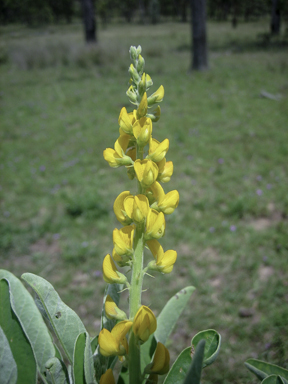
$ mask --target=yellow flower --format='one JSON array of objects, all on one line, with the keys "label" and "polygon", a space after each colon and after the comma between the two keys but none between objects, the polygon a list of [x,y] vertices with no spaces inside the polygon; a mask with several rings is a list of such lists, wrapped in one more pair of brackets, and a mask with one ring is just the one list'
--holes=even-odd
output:
[{"label": "yellow flower", "polygon": [[133,125],[135,121],[135,118],[133,112],[132,112],[128,114],[126,109],[127,108],[123,107],[120,112],[119,119],[118,117],[118,122],[122,131],[126,133],[127,134],[132,135],[133,133]]},{"label": "yellow flower", "polygon": [[134,166],[135,173],[138,180],[141,184],[142,186],[147,187],[148,187],[153,184],[156,179],[157,179],[158,173],[158,167],[153,161],[145,159],[143,160],[139,160],[139,159],[135,161]]},{"label": "yellow flower", "polygon": [[111,356],[120,355],[118,356],[124,355],[128,353],[128,344],[125,336],[129,331],[133,323],[127,319],[116,324],[113,328],[111,332],[104,328],[103,328],[99,334],[98,342],[99,344],[101,354],[106,357]]},{"label": "yellow flower", "polygon": [[161,85],[156,92],[155,92],[149,97],[148,97],[147,101],[149,106],[150,106],[157,102],[161,102],[163,100],[164,96],[164,87]]},{"label": "yellow flower", "polygon": [[140,119],[140,118],[145,116],[147,112],[148,105],[147,100],[147,93],[145,92],[139,105],[137,111],[137,118]]},{"label": "yellow flower", "polygon": [[158,176],[157,180],[158,180],[164,183],[170,181],[171,177],[173,173],[173,165],[172,161],[166,162],[166,159],[164,158],[158,163],[157,163],[159,170]]},{"label": "yellow flower", "polygon": [[133,321],[133,328],[132,328],[134,333],[139,339],[142,343],[143,343],[148,340],[149,336],[155,332],[157,327],[157,321],[155,316],[149,307],[145,306],[141,306],[137,313],[136,313],[135,317]]},{"label": "yellow flower", "polygon": [[120,320],[126,320],[127,318],[126,313],[121,310],[120,309],[113,300],[110,295],[107,295],[105,302],[105,311],[107,318],[111,319]]},{"label": "yellow flower", "polygon": [[170,214],[174,212],[179,203],[179,192],[176,190],[171,191],[168,193],[166,195],[161,185],[156,181],[150,188],[151,192],[152,191],[153,195],[157,202],[157,207],[154,208],[161,210],[164,214]]},{"label": "yellow flower", "polygon": [[169,370],[170,356],[168,349],[160,342],[158,342],[157,345],[155,353],[153,358],[152,365],[149,369],[149,373],[154,373],[160,375],[166,374]]},{"label": "yellow flower", "polygon": [[164,253],[164,251],[162,247],[158,241],[156,240],[150,240],[146,242],[149,248],[155,260],[156,261],[152,261],[148,264],[148,268],[152,270],[156,270],[163,273],[169,273],[172,271],[177,258],[177,252],[173,250],[169,250]]},{"label": "yellow flower", "polygon": [[136,139],[138,145],[142,147],[144,147],[149,141],[151,136],[152,130],[152,122],[150,118],[142,117],[141,119],[137,120],[136,121],[133,126],[133,134]]},{"label": "yellow flower", "polygon": [[124,202],[124,208],[128,215],[128,216],[132,218],[134,222],[139,223],[144,221],[147,216],[149,207],[149,202],[146,196],[141,194],[140,194],[135,196],[135,197],[131,195],[126,198]]},{"label": "yellow flower", "polygon": [[108,368],[110,369],[107,369],[105,373],[101,376],[99,384],[115,384],[115,380],[113,374],[112,369]]},{"label": "yellow flower", "polygon": [[111,167],[116,168],[122,165],[131,165],[134,163],[133,162],[129,156],[125,155],[126,150],[128,145],[129,144],[130,136],[125,134],[120,136],[115,143],[114,147],[114,151],[112,148],[106,148],[103,152],[104,159],[108,162]]},{"label": "yellow flower", "polygon": [[160,143],[160,142],[153,138],[151,138],[150,141],[149,145],[149,149],[147,159],[149,159],[157,163],[158,162],[160,162],[165,156],[169,148],[169,141],[170,140],[166,139]]},{"label": "yellow flower", "polygon": [[135,227],[134,225],[129,225],[131,226],[126,226],[120,229],[115,228],[113,232],[113,242],[116,253],[121,256],[125,255],[130,256],[134,255],[133,254],[133,239]]},{"label": "yellow flower", "polygon": [[122,225],[127,225],[131,224],[132,220],[131,217],[129,217],[125,211],[124,204],[124,200],[129,196],[133,197],[130,193],[130,191],[123,191],[116,199],[113,206],[113,209],[117,219]]},{"label": "yellow flower", "polygon": [[146,229],[145,238],[146,240],[155,239],[161,238],[164,235],[165,231],[165,218],[163,213],[159,212],[154,209],[149,209],[146,222]]},{"label": "yellow flower", "polygon": [[126,276],[122,274],[118,271],[112,258],[108,253],[104,258],[103,263],[103,277],[106,282],[111,284],[116,283],[122,284],[127,282],[127,280]]},{"label": "yellow flower", "polygon": [[127,266],[130,265],[131,257],[132,256],[126,255],[122,255],[120,256],[115,250],[115,248],[113,248],[112,255],[113,258],[116,263],[121,267]]}]

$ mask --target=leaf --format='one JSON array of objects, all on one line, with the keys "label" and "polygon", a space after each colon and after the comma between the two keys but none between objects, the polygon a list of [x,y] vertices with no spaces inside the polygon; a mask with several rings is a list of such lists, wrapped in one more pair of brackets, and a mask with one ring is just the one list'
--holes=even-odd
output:
[{"label": "leaf", "polygon": [[249,359],[244,363],[247,368],[252,372],[261,380],[265,379],[266,377],[274,374],[275,375],[282,375],[280,376],[286,380],[284,382],[288,380],[288,370],[285,369],[278,366],[255,359]]},{"label": "leaf", "polygon": [[165,379],[164,384],[182,384],[189,370],[190,365],[192,360],[191,355],[191,347],[186,347],[180,354],[170,369]]},{"label": "leaf", "polygon": [[285,384],[288,382],[282,378],[280,377],[282,376],[273,375],[269,375],[271,376],[267,376],[261,383],[262,384]]},{"label": "leaf", "polygon": [[50,334],[32,297],[20,280],[11,273],[4,270],[0,270],[0,279],[5,279],[8,283],[9,287],[11,307],[19,322],[33,350],[38,369],[42,379],[45,383],[45,364],[47,360],[55,356],[55,349]]},{"label": "leaf", "polygon": [[17,317],[10,306],[10,301],[13,302],[13,298],[9,291],[9,282],[5,279],[0,280],[0,295],[1,299],[0,316],[0,324],[9,342],[10,348],[17,366],[17,384],[30,384],[36,382],[37,374],[36,362],[34,356],[32,348],[25,334]]},{"label": "leaf", "polygon": [[189,286],[181,290],[168,301],[165,306],[162,310],[157,319],[157,329],[155,333],[156,339],[162,343],[165,344],[175,325],[182,312],[186,306],[189,300],[191,295],[196,288],[192,286]]},{"label": "leaf", "polygon": [[200,384],[202,368],[204,363],[204,357],[206,341],[203,339],[198,342],[192,361],[189,371],[187,375],[183,384]]},{"label": "leaf", "polygon": [[3,384],[16,384],[17,382],[17,366],[15,361],[7,339],[2,328],[0,326],[0,368],[1,366],[0,373],[0,383]]},{"label": "leaf", "polygon": [[86,382],[88,384],[96,384],[95,378],[94,363],[89,334],[86,331],[86,338],[84,354],[84,371]]},{"label": "leaf", "polygon": [[53,357],[46,362],[47,376],[53,384],[69,384],[69,378],[68,374],[67,369],[64,363],[56,357]]},{"label": "leaf", "polygon": [[74,350],[73,359],[73,366],[74,382],[78,384],[96,384],[95,378],[93,357],[91,348],[90,339],[88,333],[84,332],[79,335],[76,341]]},{"label": "leaf", "polygon": [[80,333],[87,332],[81,320],[77,314],[63,302],[58,294],[50,283],[44,279],[31,273],[24,273],[21,278],[28,283],[36,293],[41,301],[47,315],[52,326],[56,336],[60,342],[62,347],[68,358],[71,364],[73,360],[74,345],[77,338]]},{"label": "leaf", "polygon": [[203,368],[213,363],[216,359],[218,355],[220,349],[221,341],[221,337],[219,333],[212,329],[207,329],[209,330],[204,330],[198,333],[193,337],[191,342],[195,349],[202,338],[206,341],[204,355]]},{"label": "leaf", "polygon": [[78,384],[85,384],[84,367],[84,351],[85,347],[86,337],[85,333],[80,333],[82,334],[79,334],[76,340],[75,345],[73,357],[73,370],[74,382]]}]

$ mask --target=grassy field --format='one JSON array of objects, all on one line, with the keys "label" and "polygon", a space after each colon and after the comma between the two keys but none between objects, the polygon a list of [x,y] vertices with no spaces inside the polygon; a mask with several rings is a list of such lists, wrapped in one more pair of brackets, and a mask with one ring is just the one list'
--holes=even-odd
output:
[{"label": "grassy field", "polygon": [[[174,161],[174,174],[170,183],[164,185],[165,192],[178,188],[180,195],[180,207],[168,218],[166,234],[162,242],[164,249],[177,249],[178,259],[171,275],[146,280],[147,292],[142,296],[145,303],[158,313],[168,298],[187,285],[198,287],[169,343],[172,357],[190,343],[192,335],[203,329],[213,328],[222,334],[222,348],[217,362],[204,372],[203,384],[254,383],[252,375],[246,370],[243,363],[249,357],[260,358],[288,368],[288,196],[287,192],[288,178],[288,46],[283,39],[264,40],[269,21],[239,25],[234,31],[229,24],[208,23],[209,71],[201,73],[188,73],[190,62],[190,31],[189,24],[167,23],[154,26],[114,25],[99,31],[99,44],[95,47],[84,47],[81,24],[31,30],[21,27],[0,27],[1,175],[1,211],[0,266],[19,276],[27,271],[39,274],[54,284],[64,301],[80,315],[93,336],[98,332],[104,284],[101,269],[103,257],[112,250],[112,231],[118,224],[112,211],[113,201],[122,190],[133,189],[124,169],[112,170],[102,157],[103,149],[113,146],[118,136],[118,116],[122,105],[132,110],[125,93],[127,88],[130,45],[142,45],[147,71],[153,79],[156,89],[163,83],[165,90],[161,119],[153,128],[158,141],[168,137],[171,145],[166,159]],[[126,305],[124,293],[121,307]]]}]

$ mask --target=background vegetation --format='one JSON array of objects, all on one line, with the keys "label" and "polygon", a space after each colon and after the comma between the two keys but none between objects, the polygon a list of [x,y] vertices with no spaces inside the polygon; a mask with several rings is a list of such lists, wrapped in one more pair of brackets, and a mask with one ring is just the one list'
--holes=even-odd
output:
[{"label": "background vegetation", "polygon": [[[142,45],[147,71],[153,78],[156,90],[161,83],[165,88],[161,120],[153,127],[159,139],[170,138],[170,147],[167,158],[174,162],[175,174],[164,190],[179,189],[180,205],[167,221],[167,233],[162,242],[164,249],[172,248],[178,250],[178,260],[171,275],[145,281],[147,289],[143,302],[159,312],[167,299],[184,286],[195,285],[197,289],[170,343],[172,359],[185,346],[189,345],[192,335],[205,328],[214,328],[222,334],[223,344],[218,361],[205,374],[203,383],[254,383],[252,376],[244,367],[243,362],[248,357],[260,358],[288,368],[288,241],[287,148],[288,136],[288,78],[287,41],[284,36],[268,38],[269,19],[263,19],[256,22],[240,23],[235,30],[228,23],[208,22],[209,61],[211,70],[201,73],[186,73],[190,63],[190,25],[171,22],[149,26],[114,24],[99,32],[99,44],[91,46],[84,46],[82,24],[76,23],[31,29],[18,25],[1,27],[0,59],[1,105],[1,219],[0,256],[1,268],[8,269],[18,276],[27,271],[39,274],[51,282],[59,292],[63,300],[79,314],[92,335],[98,332],[104,284],[101,269],[103,257],[112,250],[112,231],[117,224],[112,209],[114,198],[125,189],[131,190],[131,183],[125,175],[125,169],[112,170],[101,156],[104,149],[113,145],[118,136],[118,116],[122,105],[132,110],[125,94],[127,88],[130,45]],[[127,304],[123,293],[122,307]]]}]

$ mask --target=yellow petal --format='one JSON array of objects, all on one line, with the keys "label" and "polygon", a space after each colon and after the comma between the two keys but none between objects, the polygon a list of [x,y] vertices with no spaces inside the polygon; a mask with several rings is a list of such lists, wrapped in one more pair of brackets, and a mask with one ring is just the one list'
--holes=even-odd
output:
[{"label": "yellow petal", "polygon": [[103,263],[103,277],[106,282],[111,284],[116,283],[125,283],[128,279],[122,274],[118,271],[112,258],[108,253],[104,258]]},{"label": "yellow petal", "polygon": [[160,162],[165,156],[169,148],[169,140],[167,139],[163,140],[160,144],[156,139],[151,138],[153,139],[150,139],[149,149],[149,153],[147,157],[149,159],[157,163],[158,162]]},{"label": "yellow petal", "polygon": [[[126,109],[124,106],[121,110],[118,121],[119,124],[121,129],[127,134],[132,134],[133,120],[133,114],[128,114]],[[129,90],[131,88],[130,86]]]},{"label": "yellow petal", "polygon": [[158,202],[158,206],[161,211],[166,214],[170,214],[174,212],[179,203],[179,192],[176,190],[172,190],[174,191],[171,191],[161,198]]},{"label": "yellow petal", "polygon": [[133,331],[136,336],[143,342],[147,341],[150,335],[154,333],[156,331],[157,325],[157,321],[155,316],[149,307],[145,306],[141,306],[137,313],[136,314],[133,323]]},{"label": "yellow petal", "polygon": [[115,384],[115,380],[113,374],[112,369],[109,368],[105,373],[101,376],[99,384]]},{"label": "yellow petal", "polygon": [[165,252],[163,256],[158,262],[158,259],[156,265],[160,267],[159,270],[163,273],[169,273],[172,271],[177,258],[177,252],[173,250],[169,250]]},{"label": "yellow petal", "polygon": [[158,241],[154,239],[155,240],[148,240],[146,243],[150,250],[152,254],[156,261],[157,262],[161,261],[164,255],[164,251],[162,247]]},{"label": "yellow petal", "polygon": [[133,324],[133,322],[128,320],[123,320],[115,325],[111,331],[111,333],[116,340],[120,343],[129,331],[131,327]]},{"label": "yellow petal", "polygon": [[125,191],[121,193],[120,193],[116,199],[115,200],[113,207],[114,212],[118,221],[122,224],[125,225],[129,225],[132,221],[132,220],[127,213],[126,211],[125,213],[124,203],[124,199],[125,201],[126,197],[131,196],[130,191]]},{"label": "yellow petal", "polygon": [[144,147],[149,141],[151,136],[152,130],[152,122],[150,118],[142,117],[141,119],[136,121],[133,126],[133,134],[136,139],[138,145],[142,147]]},{"label": "yellow petal", "polygon": [[139,119],[144,116],[146,115],[148,106],[147,99],[147,93],[145,92],[139,105],[137,111],[137,118]]},{"label": "yellow petal", "polygon": [[138,180],[144,187],[148,187],[154,183],[157,178],[158,174],[158,168],[156,164],[152,161],[147,159],[141,160],[140,161],[139,159],[135,161],[134,166],[135,173]]},{"label": "yellow petal", "polygon": [[170,356],[168,349],[161,343],[159,342],[158,341],[155,353],[153,359],[152,366],[150,367],[150,371],[151,373],[155,373],[160,375],[168,373],[169,370]]},{"label": "yellow petal", "polygon": [[107,318],[111,319],[120,320],[125,320],[127,317],[125,313],[121,310],[120,309],[113,300],[110,295],[107,295],[105,302],[105,311]]},{"label": "yellow petal", "polygon": [[133,241],[134,231],[135,227],[130,225],[131,226],[126,226],[122,228],[119,231],[116,227],[113,232],[113,242],[115,249],[116,253],[120,255],[120,256],[125,255],[127,255],[132,256],[133,252]]},{"label": "yellow petal", "polygon": [[160,238],[164,235],[165,231],[165,219],[164,214],[153,209],[150,209],[147,216],[146,227],[146,232],[145,237],[147,240],[152,239],[156,239]]},{"label": "yellow petal", "polygon": [[121,165],[119,161],[120,158],[116,151],[111,148],[106,148],[103,152],[103,156],[106,161],[108,162],[111,167],[116,168],[120,166]]},{"label": "yellow petal", "polygon": [[118,355],[119,351],[120,350],[118,341],[115,338],[107,329],[103,328],[99,334],[98,342],[99,344],[100,349],[100,353],[104,356],[108,357],[109,356]]},{"label": "yellow petal", "polygon": [[[166,162],[164,168],[159,169],[158,180],[164,183],[170,181],[170,179],[173,173],[173,165],[172,161],[168,161],[170,162]],[[159,164],[158,167],[160,167]]]}]

